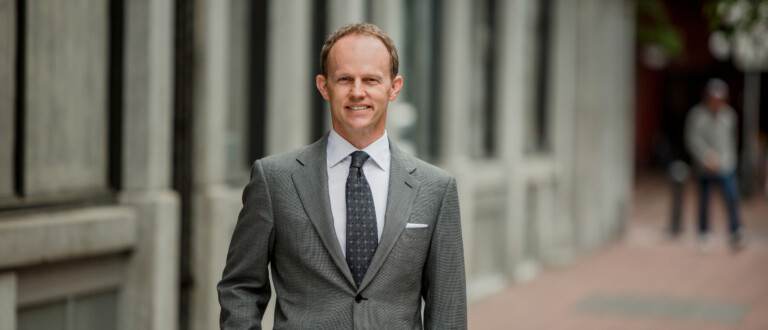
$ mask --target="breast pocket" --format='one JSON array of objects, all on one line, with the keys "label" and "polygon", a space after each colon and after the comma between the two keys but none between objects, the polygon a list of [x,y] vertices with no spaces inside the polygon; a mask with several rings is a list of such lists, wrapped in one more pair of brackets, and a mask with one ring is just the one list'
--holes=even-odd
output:
[{"label": "breast pocket", "polygon": [[433,229],[431,225],[419,223],[408,223],[402,233],[400,239],[401,244],[409,249],[426,250],[428,247],[431,240]]}]

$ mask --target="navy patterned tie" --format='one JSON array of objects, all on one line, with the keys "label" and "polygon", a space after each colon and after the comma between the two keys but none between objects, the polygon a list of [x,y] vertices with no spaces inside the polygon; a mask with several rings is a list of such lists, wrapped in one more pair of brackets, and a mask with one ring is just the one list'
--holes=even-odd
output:
[{"label": "navy patterned tie", "polygon": [[370,156],[362,151],[356,151],[351,154],[352,159],[346,184],[346,201],[347,213],[346,236],[346,259],[356,284],[359,287],[377,247],[378,243],[377,223],[371,190],[362,169],[363,164]]}]

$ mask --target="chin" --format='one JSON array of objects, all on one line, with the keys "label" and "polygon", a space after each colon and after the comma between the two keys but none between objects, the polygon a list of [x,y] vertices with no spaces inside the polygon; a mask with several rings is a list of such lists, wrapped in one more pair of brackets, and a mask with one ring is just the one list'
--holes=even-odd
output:
[{"label": "chin", "polygon": [[367,132],[371,130],[371,126],[353,125],[355,126],[349,126],[347,127],[347,131],[351,133],[363,133]]},{"label": "chin", "polygon": [[365,130],[370,128],[374,126],[374,124],[367,118],[358,118],[347,121],[347,122],[346,126],[351,129],[356,130]]}]

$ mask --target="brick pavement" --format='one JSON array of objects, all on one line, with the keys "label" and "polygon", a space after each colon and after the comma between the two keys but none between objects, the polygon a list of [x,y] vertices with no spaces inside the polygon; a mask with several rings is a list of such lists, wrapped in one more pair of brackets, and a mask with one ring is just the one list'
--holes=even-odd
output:
[{"label": "brick pavement", "polygon": [[666,234],[670,196],[667,184],[659,176],[642,176],[635,188],[634,205],[625,235],[616,242],[598,251],[583,255],[567,266],[544,270],[530,282],[513,285],[503,292],[474,303],[469,308],[469,329],[700,329],[704,330],[739,329],[768,329],[768,208],[765,197],[760,196],[742,202],[741,211],[748,241],[745,249],[735,252],[728,247],[725,211],[718,192],[712,195],[711,224],[714,236],[713,249],[705,253],[698,248],[695,232],[695,186],[687,184],[683,216],[683,234],[675,240]]}]

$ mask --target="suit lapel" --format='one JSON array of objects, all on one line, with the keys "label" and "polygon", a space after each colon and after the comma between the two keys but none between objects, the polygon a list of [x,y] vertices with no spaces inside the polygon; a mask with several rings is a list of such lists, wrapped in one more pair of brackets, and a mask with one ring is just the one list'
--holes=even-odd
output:
[{"label": "suit lapel", "polygon": [[328,179],[326,156],[327,133],[324,138],[309,147],[297,157],[297,161],[304,166],[292,174],[293,181],[301,201],[312,223],[333,260],[353,287],[355,283],[340,247],[334,226],[327,183]]},{"label": "suit lapel", "polygon": [[370,265],[358,290],[358,292],[367,286],[376,274],[386,259],[407,223],[409,217],[419,189],[419,182],[412,175],[416,170],[406,158],[407,156],[394,145],[390,142],[391,155],[389,189],[387,200],[387,205],[385,215],[385,223],[380,241]]}]

